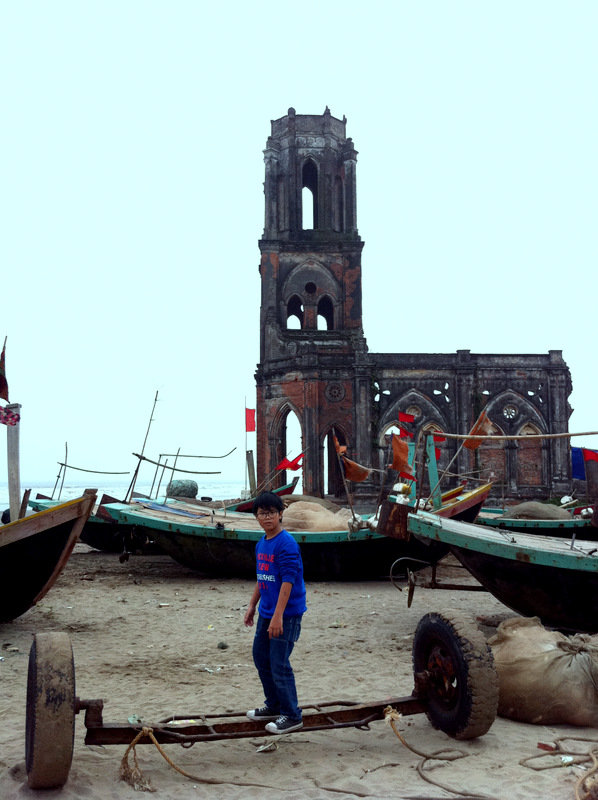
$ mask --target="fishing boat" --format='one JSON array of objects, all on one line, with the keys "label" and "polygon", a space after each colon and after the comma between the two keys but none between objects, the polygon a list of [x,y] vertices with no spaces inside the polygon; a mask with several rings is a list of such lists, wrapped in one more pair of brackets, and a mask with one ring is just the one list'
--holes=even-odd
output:
[{"label": "fishing boat", "polygon": [[[132,553],[155,554],[161,552],[160,548],[149,538],[146,530],[139,531],[132,525],[116,522],[103,508],[108,503],[120,502],[116,498],[103,493],[99,503],[95,504],[79,536],[81,542],[103,552],[114,553]],[[61,501],[38,494],[35,499],[29,499],[28,504],[34,511],[41,511],[58,507]]]},{"label": "fishing boat", "polygon": [[[483,507],[475,521],[479,525],[508,531],[526,533],[544,536],[554,536],[566,538],[576,537],[591,541],[598,541],[598,528],[592,523],[592,509],[587,507],[581,510],[588,513],[575,513],[575,509],[566,514],[563,509],[559,509],[564,513],[558,518],[547,518],[527,516],[519,516],[517,511],[508,508],[504,509]],[[546,504],[541,504],[551,508],[559,508]],[[541,506],[536,502],[534,506]]]},{"label": "fishing boat", "polygon": [[[417,498],[415,482],[402,482],[395,484],[386,499],[382,501],[375,517],[369,523],[378,533],[403,541],[405,550],[404,559],[419,557],[433,565],[448,552],[448,547],[441,542],[428,543],[427,549],[422,552],[413,538],[406,523],[407,513],[418,508],[424,508],[436,516],[470,522],[474,521],[486,502],[492,488],[493,483],[484,483],[468,488],[466,482],[441,493],[439,487],[440,481],[433,437],[426,437],[425,454],[429,483],[432,488],[430,495],[427,499]],[[409,463],[411,469],[414,459],[414,449],[410,448]]]},{"label": "fishing boat", "polygon": [[[256,497],[252,497],[244,500],[243,499],[233,503],[227,504],[226,508],[231,511],[246,512],[251,512],[255,498]],[[294,491],[299,480],[299,476],[295,476],[291,482],[277,488],[267,490],[281,497],[291,495]]]},{"label": "fishing boat", "polygon": [[462,522],[421,511],[412,511],[406,515],[406,524],[412,536],[422,542],[437,543],[447,547],[468,571],[496,598],[517,613],[527,616],[538,616],[545,625],[565,631],[598,633],[598,547],[596,542],[514,532]]},{"label": "fishing boat", "polygon": [[[135,525],[139,529],[149,530],[152,539],[175,560],[185,566],[205,574],[250,578],[255,576],[255,544],[264,534],[253,515],[237,512],[219,511],[169,499],[166,503],[138,500],[129,504],[107,504],[104,508],[117,522]],[[339,530],[314,531],[310,530],[293,530],[283,516],[283,523],[300,545],[306,580],[363,580],[376,579],[388,575],[388,568],[402,552],[404,544],[370,530],[364,517],[356,517],[357,523],[349,528],[345,517]],[[422,552],[428,550],[427,546],[417,543]]]},{"label": "fishing boat", "polygon": [[82,497],[55,505],[51,508],[18,519],[0,527],[0,622],[11,621],[24,613],[38,602],[52,587],[66,564],[93,507],[96,495],[96,490],[86,490]]},{"label": "fishing boat", "polygon": [[[263,531],[252,515],[227,508],[218,510],[171,498],[163,502],[139,500],[130,504],[107,504],[102,507],[119,524],[134,525],[137,531],[148,530],[150,538],[179,563],[203,573],[247,577],[255,576],[255,544],[263,535]],[[301,546],[305,577],[309,580],[358,580],[375,579],[387,575],[394,565],[407,561],[414,570],[436,562],[448,552],[446,545],[423,543],[408,536],[393,535],[390,531],[394,524],[394,511],[405,507],[401,501],[411,502],[411,498],[390,494],[373,517],[352,513],[352,520],[345,518],[336,527],[302,529],[289,523],[290,512],[285,512],[283,523]],[[473,489],[461,485],[441,495],[439,491],[432,492],[431,505],[435,513],[473,520],[489,494],[492,484],[484,484]],[[432,448],[429,461],[434,463],[428,467],[431,485],[437,484],[436,458]]]}]

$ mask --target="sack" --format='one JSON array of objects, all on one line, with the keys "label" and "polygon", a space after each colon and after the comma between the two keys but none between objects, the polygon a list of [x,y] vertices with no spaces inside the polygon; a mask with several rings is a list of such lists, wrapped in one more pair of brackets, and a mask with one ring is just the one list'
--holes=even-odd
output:
[{"label": "sack", "polygon": [[318,504],[307,501],[301,501],[292,504],[284,511],[283,524],[288,531],[308,531],[317,532],[346,530],[353,516],[349,509],[340,509],[334,513]]},{"label": "sack", "polygon": [[498,519],[519,519],[566,520],[571,519],[571,515],[564,509],[551,504],[536,502],[538,501],[527,501],[507,508]]},{"label": "sack", "polygon": [[581,726],[598,727],[598,637],[581,634],[568,637],[561,633],[545,629],[537,617],[508,619],[500,624],[495,635],[489,639],[499,679],[499,694],[498,715],[512,719],[535,724],[565,724]]}]

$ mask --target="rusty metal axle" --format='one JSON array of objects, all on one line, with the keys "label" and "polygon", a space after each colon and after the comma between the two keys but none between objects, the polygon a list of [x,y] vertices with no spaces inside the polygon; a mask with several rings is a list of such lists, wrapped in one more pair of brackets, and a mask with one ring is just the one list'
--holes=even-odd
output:
[{"label": "rusty metal axle", "polygon": [[[233,712],[222,714],[191,714],[184,717],[175,716],[153,723],[118,724],[104,723],[102,718],[103,700],[82,700],[76,699],[76,713],[85,709],[86,745],[130,744],[143,728],[150,728],[157,741],[164,744],[189,744],[225,739],[261,737],[270,735],[262,723],[245,719],[245,712]],[[425,699],[412,695],[400,698],[389,698],[382,702],[362,704],[345,701],[333,701],[304,707],[304,711],[313,709],[312,713],[303,714],[303,731],[315,731],[351,727],[367,729],[371,721],[384,719],[384,711],[388,705],[403,714],[408,715],[425,712]],[[139,743],[150,743],[149,738],[142,738]]]}]

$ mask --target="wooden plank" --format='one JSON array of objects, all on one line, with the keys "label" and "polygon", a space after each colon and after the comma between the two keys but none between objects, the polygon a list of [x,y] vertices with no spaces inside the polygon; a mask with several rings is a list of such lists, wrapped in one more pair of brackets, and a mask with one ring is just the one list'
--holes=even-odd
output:
[{"label": "wooden plank", "polygon": [[88,496],[92,499],[79,498],[19,520],[15,517],[15,522],[10,523],[0,529],[0,546],[5,546],[21,540],[40,532],[56,526],[77,517],[82,517],[86,520],[95,498],[95,494]]},{"label": "wooden plank", "polygon": [[[7,426],[7,454],[9,498],[10,516],[11,520],[18,520],[19,516],[21,496],[20,479],[20,450],[19,446],[20,426],[20,421],[15,426],[11,425]],[[6,410],[21,414],[21,404],[10,404],[6,406]]]},{"label": "wooden plank", "polygon": [[252,450],[246,450],[246,460],[247,464],[248,474],[250,493],[252,497],[256,495],[257,487],[255,469]]}]

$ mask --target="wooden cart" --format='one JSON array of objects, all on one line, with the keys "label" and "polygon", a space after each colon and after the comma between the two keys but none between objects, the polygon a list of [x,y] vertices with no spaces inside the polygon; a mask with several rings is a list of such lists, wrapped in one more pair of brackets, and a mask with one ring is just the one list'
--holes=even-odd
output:
[{"label": "wooden cart", "polygon": [[[263,724],[246,718],[244,713],[227,713],[220,715],[191,713],[185,716],[174,716],[151,725],[104,723],[103,718],[103,700],[82,700],[75,695],[75,670],[71,641],[66,633],[47,632],[35,635],[29,658],[26,723],[26,766],[29,788],[48,789],[62,786],[67,780],[72,762],[76,714],[85,711],[86,745],[130,744],[144,727],[150,727],[158,743],[189,746],[195,743],[234,738],[269,736]],[[304,727],[295,733],[351,727],[367,729],[372,721],[383,719],[388,705],[405,716],[425,712],[434,727],[457,739],[471,739],[485,734],[495,719],[498,700],[498,682],[491,651],[483,635],[472,620],[461,613],[432,613],[423,616],[416,629],[413,644],[414,689],[410,696],[363,704],[343,701],[329,701],[304,708]],[[146,738],[139,740],[139,744],[151,741]]]}]

